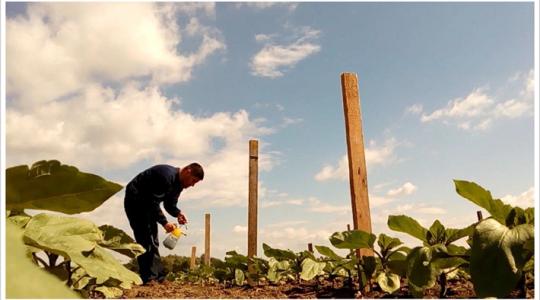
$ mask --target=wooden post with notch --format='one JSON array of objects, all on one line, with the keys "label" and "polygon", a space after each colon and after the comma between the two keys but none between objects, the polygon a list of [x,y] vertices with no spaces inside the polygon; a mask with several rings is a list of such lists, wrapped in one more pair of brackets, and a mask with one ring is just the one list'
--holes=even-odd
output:
[{"label": "wooden post with notch", "polygon": [[[363,135],[361,110],[357,75],[353,73],[341,73],[341,79],[342,91],[345,120],[347,146],[349,167],[349,177],[354,230],[358,229],[372,233],[368,193],[366,163],[365,159]],[[373,251],[370,249],[361,249],[357,251],[357,256],[373,256]]]},{"label": "wooden post with notch", "polygon": [[190,265],[190,270],[194,270],[196,266],[196,246],[192,246],[191,258]]},{"label": "wooden post with notch", "polygon": [[211,214],[207,213],[205,215],[205,249],[204,260],[204,264],[208,266],[210,265],[210,215]]},{"label": "wooden post with notch", "polygon": [[[250,258],[257,255],[257,226],[258,204],[258,140],[249,140],[249,171],[248,194],[248,258]],[[248,262],[248,270],[250,273],[254,272],[252,263]],[[254,285],[254,281],[248,280],[249,285]]]}]

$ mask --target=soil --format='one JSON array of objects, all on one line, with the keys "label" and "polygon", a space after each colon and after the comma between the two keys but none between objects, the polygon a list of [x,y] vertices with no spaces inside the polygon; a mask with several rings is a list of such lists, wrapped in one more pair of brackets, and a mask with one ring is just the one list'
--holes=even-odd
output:
[{"label": "soil", "polygon": [[[288,283],[275,285],[264,283],[254,287],[246,286],[242,287],[219,284],[212,284],[166,281],[162,283],[153,282],[143,286],[136,286],[129,290],[125,290],[122,298],[203,298],[207,299],[226,298],[240,298],[245,299],[249,298],[268,299],[303,298],[412,298],[408,291],[406,283],[402,283],[402,287],[391,295],[381,290],[374,284],[372,290],[363,294],[356,288],[345,288],[342,283],[337,283],[323,282],[318,284],[314,281],[304,282],[297,284]],[[447,298],[475,298],[472,282],[460,279],[449,281],[447,285],[448,289]],[[424,298],[439,298],[439,287],[437,286],[425,291]],[[534,285],[532,282],[528,287],[526,298],[534,298]],[[515,291],[509,296],[513,298],[525,298]]]}]

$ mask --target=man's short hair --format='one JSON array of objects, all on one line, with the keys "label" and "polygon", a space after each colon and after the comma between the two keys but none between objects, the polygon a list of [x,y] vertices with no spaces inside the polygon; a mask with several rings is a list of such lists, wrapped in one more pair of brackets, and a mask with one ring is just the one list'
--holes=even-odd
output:
[{"label": "man's short hair", "polygon": [[191,170],[191,174],[200,180],[203,180],[204,176],[204,171],[201,165],[195,162],[190,164],[185,168],[187,168]]}]

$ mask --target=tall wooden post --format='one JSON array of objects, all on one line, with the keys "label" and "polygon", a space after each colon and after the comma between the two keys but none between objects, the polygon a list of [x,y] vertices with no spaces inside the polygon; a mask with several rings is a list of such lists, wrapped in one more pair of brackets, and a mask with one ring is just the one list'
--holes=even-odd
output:
[{"label": "tall wooden post", "polygon": [[193,270],[195,269],[196,263],[196,246],[192,246],[191,258],[190,265],[190,269]]},{"label": "tall wooden post", "polygon": [[209,266],[210,264],[210,214],[208,213],[206,214],[205,215],[205,248],[204,261],[205,265]]},{"label": "tall wooden post", "polygon": [[[248,257],[250,258],[257,255],[257,221],[258,199],[258,140],[249,140],[249,172],[248,195]],[[254,271],[251,263],[249,263],[248,268],[250,273]],[[247,281],[252,285],[253,285],[253,282]]]},{"label": "tall wooden post", "polygon": [[[359,229],[370,233],[372,232],[368,194],[367,175],[364,148],[362,122],[357,74],[352,73],[342,73],[341,80],[345,121],[347,146],[348,154],[350,187],[354,230]],[[357,256],[366,255],[374,256],[372,249],[361,249],[357,252]]]}]

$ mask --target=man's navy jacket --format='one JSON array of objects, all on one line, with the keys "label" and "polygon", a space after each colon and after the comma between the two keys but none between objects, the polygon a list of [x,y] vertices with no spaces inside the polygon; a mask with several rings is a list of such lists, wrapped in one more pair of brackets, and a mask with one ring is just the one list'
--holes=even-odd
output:
[{"label": "man's navy jacket", "polygon": [[[140,210],[148,210],[151,215],[155,216],[157,222],[164,226],[168,221],[159,206],[162,201],[166,211],[173,217],[177,217],[180,211],[177,207],[178,198],[183,188],[182,188],[179,176],[179,168],[168,165],[156,165],[140,173],[133,179],[129,183],[126,188],[127,192],[134,196],[125,198],[135,198],[127,201],[135,200]],[[131,206],[136,203],[130,203]]]}]

